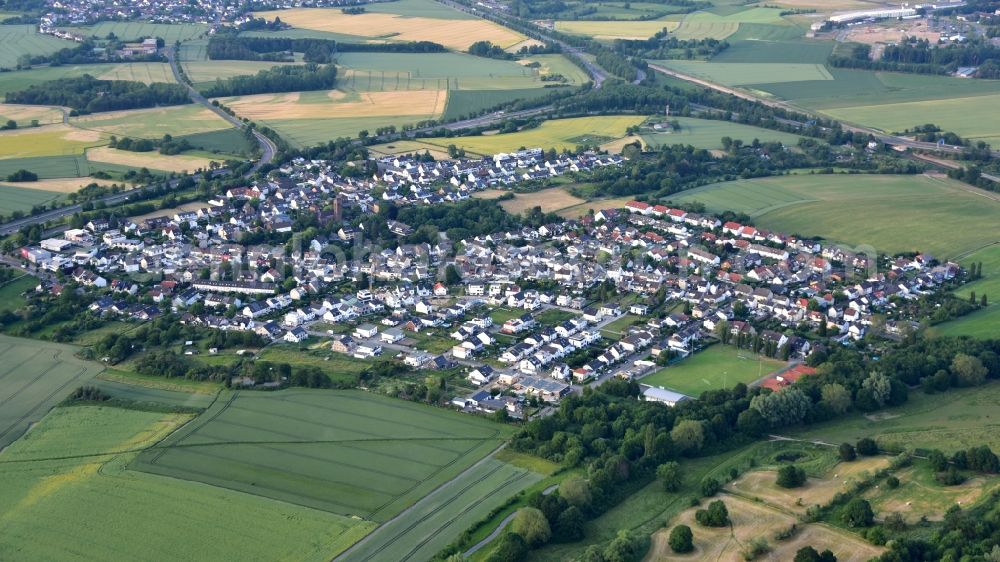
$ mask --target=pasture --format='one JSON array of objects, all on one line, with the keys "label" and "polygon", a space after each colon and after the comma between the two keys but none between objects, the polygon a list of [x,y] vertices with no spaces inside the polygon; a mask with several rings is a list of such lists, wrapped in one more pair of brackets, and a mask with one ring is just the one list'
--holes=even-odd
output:
[{"label": "pasture", "polygon": [[66,125],[59,124],[45,127],[12,130],[0,132],[0,154],[2,159],[10,159],[48,156],[71,155],[82,155],[87,148],[107,144],[107,137],[99,131],[82,130]]},{"label": "pasture", "polygon": [[61,197],[60,193],[32,187],[22,187],[16,184],[0,183],[0,215],[7,216],[16,211],[28,212],[34,207],[43,204],[47,204],[57,200]]},{"label": "pasture", "polygon": [[510,497],[541,480],[542,475],[494,459],[490,459],[472,468],[444,487],[430,494],[415,505],[412,511],[376,529],[356,548],[349,553],[349,559],[364,562],[390,560],[402,562],[428,560],[461,534],[470,524],[486,516]]},{"label": "pasture", "polygon": [[1000,197],[941,177],[876,175],[797,175],[709,185],[688,191],[674,198],[678,202],[702,202],[709,211],[717,213],[727,210],[747,213],[755,218],[757,226],[785,233],[819,237],[853,246],[868,245],[881,253],[928,252],[940,258],[949,258],[997,241],[997,231],[982,227],[993,221],[1000,210]]},{"label": "pasture", "polygon": [[76,387],[86,383],[104,368],[99,364],[80,360],[74,357],[77,348],[65,345],[0,335],[0,354],[4,359],[4,365],[0,367],[0,438],[0,449],[15,441],[30,425],[37,422],[55,405],[72,392]]},{"label": "pasture", "polygon": [[931,333],[950,336],[967,335],[983,338],[995,338],[1000,332],[1000,245],[992,245],[974,252],[959,260],[962,266],[968,268],[977,263],[982,263],[983,271],[981,279],[965,284],[955,291],[955,295],[960,298],[969,298],[971,292],[975,292],[978,299],[986,294],[988,304],[987,308],[931,328]]},{"label": "pasture", "polygon": [[294,560],[327,561],[367,533],[373,524],[229,490],[128,470],[124,466],[135,453],[115,453],[150,447],[188,420],[191,416],[92,406],[58,407],[31,431],[30,438],[22,439],[0,453],[0,477],[7,485],[0,490],[0,511],[3,515],[4,539],[0,545],[0,558],[47,560],[79,558],[81,545],[86,545],[88,557],[107,560],[148,558],[152,551],[165,558],[206,561],[236,558],[248,560]]},{"label": "pasture", "polygon": [[121,137],[160,139],[165,133],[175,137],[230,128],[230,124],[210,110],[201,106],[189,104],[185,105],[99,113],[71,118],[71,124],[80,129]]},{"label": "pasture", "polygon": [[173,172],[180,172],[184,171],[191,172],[198,169],[208,169],[209,165],[213,159],[185,154],[171,155],[163,155],[156,151],[146,152],[135,152],[115,149],[107,146],[88,149],[86,153],[87,159],[92,162],[108,163],[137,168],[145,167],[154,170]]},{"label": "pasture", "polygon": [[558,151],[575,148],[581,145],[599,145],[625,136],[626,129],[643,121],[645,117],[637,116],[597,116],[593,117],[546,120],[537,127],[507,134],[487,134],[476,136],[422,139],[424,143],[443,147],[453,144],[475,154],[488,155],[517,150],[522,147],[540,147],[544,149],[554,148]]},{"label": "pasture", "polygon": [[182,24],[162,24],[137,21],[104,21],[92,26],[82,27],[68,27],[67,29],[85,36],[97,37],[103,39],[110,33],[125,41],[132,41],[142,38],[155,37],[163,39],[166,45],[172,45],[176,42],[182,42],[202,36],[208,31],[209,26],[205,24],[186,23]]},{"label": "pasture", "polygon": [[640,383],[656,387],[661,387],[697,398],[703,391],[732,388],[738,383],[749,384],[785,366],[784,362],[762,356],[755,355],[751,351],[738,349],[733,346],[717,344],[640,379]]},{"label": "pasture", "polygon": [[793,430],[787,434],[797,438],[822,440],[830,443],[853,442],[862,437],[873,437],[881,447],[897,450],[909,448],[938,449],[948,452],[985,444],[996,450],[1000,447],[1000,425],[996,413],[1000,407],[1000,383],[993,382],[980,387],[950,390],[944,393],[930,395],[912,391],[906,404],[873,415],[851,414],[836,421],[814,425],[807,429]]},{"label": "pasture", "polygon": [[141,454],[132,466],[138,470],[196,481],[345,515],[384,522],[466,469],[499,445],[509,429],[486,420],[357,391],[286,390],[272,393],[236,392],[223,394],[207,412],[165,440],[159,449]]},{"label": "pasture", "polygon": [[801,137],[794,134],[724,121],[681,117],[669,118],[678,121],[681,126],[681,130],[674,130],[644,133],[640,135],[645,144],[651,146],[682,144],[707,149],[722,149],[721,139],[725,136],[735,139],[740,139],[747,143],[751,143],[755,138],[763,142],[780,142],[787,146],[795,146]]},{"label": "pasture", "polygon": [[19,128],[30,127],[33,121],[37,121],[39,125],[45,125],[57,123],[61,123],[63,118],[63,111],[57,107],[13,104],[6,104],[0,103],[0,122],[6,124],[10,119],[17,123]]},{"label": "pasture", "polygon": [[[476,18],[466,17],[461,13],[442,6],[432,11],[423,8],[407,9],[424,3],[430,0],[415,0],[405,5],[386,4],[357,15],[348,15],[341,12],[340,8],[296,8],[266,12],[256,12],[256,16],[271,19],[278,17],[295,28],[351,35],[363,34],[367,38],[394,41],[432,41],[454,50],[465,50],[473,43],[480,40],[486,40],[505,48],[525,40],[524,36],[492,22]],[[419,13],[427,15],[411,15]]]},{"label": "pasture", "polygon": [[74,42],[39,33],[36,25],[26,24],[28,25],[0,25],[0,68],[12,69],[17,66],[19,58],[24,55],[47,55],[64,48],[71,48],[75,46]]}]

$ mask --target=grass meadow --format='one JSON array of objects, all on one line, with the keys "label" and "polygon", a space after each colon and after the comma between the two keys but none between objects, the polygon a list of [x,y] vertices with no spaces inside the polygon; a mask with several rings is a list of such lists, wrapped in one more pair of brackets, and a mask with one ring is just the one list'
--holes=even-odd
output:
[{"label": "grass meadow", "polygon": [[706,149],[722,149],[721,139],[726,136],[749,143],[756,139],[766,142],[780,142],[788,146],[796,146],[801,136],[732,122],[684,117],[677,117],[669,119],[678,121],[682,128],[677,131],[644,133],[640,135],[644,143],[651,146],[683,144]]},{"label": "grass meadow", "polygon": [[39,33],[36,25],[26,24],[28,25],[6,25],[0,26],[0,68],[11,69],[16,67],[20,57],[26,54],[35,55],[47,55],[64,48],[72,48],[75,44],[74,42]]},{"label": "grass meadow", "polygon": [[967,268],[976,263],[982,263],[983,271],[983,278],[962,286],[954,292],[958,298],[969,298],[971,292],[975,292],[977,300],[987,295],[987,308],[931,328],[931,334],[950,336],[966,335],[981,338],[995,338],[1000,332],[1000,245],[993,245],[972,253],[958,261]]},{"label": "grass meadow", "polygon": [[559,151],[565,148],[572,149],[580,145],[598,145],[623,137],[626,130],[631,126],[640,124],[645,118],[640,116],[595,116],[595,117],[560,119],[545,121],[538,127],[507,134],[500,134],[445,138],[428,138],[421,141],[426,144],[441,147],[446,147],[451,144],[464,148],[469,152],[485,155],[517,150],[522,147],[554,148]]},{"label": "grass meadow", "polygon": [[0,122],[6,123],[11,120],[15,121],[19,128],[30,127],[33,121],[37,121],[39,125],[45,125],[59,123],[63,120],[63,113],[61,109],[57,107],[13,104],[6,104],[0,103]]},{"label": "grass meadow", "polygon": [[674,199],[678,202],[702,202],[710,212],[732,211],[747,213],[755,218],[757,226],[791,234],[822,237],[827,240],[852,245],[870,245],[880,252],[892,254],[910,251],[928,252],[940,258],[950,258],[998,241],[997,230],[982,227],[993,221],[1000,210],[1000,197],[942,177],[877,175],[796,175],[716,184],[687,191]]},{"label": "grass meadow", "polygon": [[707,390],[724,389],[730,388],[739,383],[748,384],[785,366],[785,362],[756,355],[751,352],[726,345],[714,345],[674,364],[654,372],[640,379],[640,383],[656,387],[661,387],[695,397]]},{"label": "grass meadow", "polygon": [[918,391],[911,392],[906,404],[871,415],[852,414],[834,421],[787,432],[790,437],[820,440],[831,443],[853,442],[862,437],[873,437],[881,447],[900,450],[908,448],[937,449],[948,452],[985,444],[996,450],[1000,447],[1000,425],[996,413],[1000,407],[1000,383],[992,382],[980,387],[950,390],[944,393],[928,395]]},{"label": "grass meadow", "polygon": [[84,544],[88,557],[105,560],[148,559],[151,553],[173,559],[213,561],[222,559],[327,561],[368,532],[375,525],[328,513],[210,486],[128,470],[126,464],[136,451],[153,445],[190,419],[189,415],[159,413],[94,406],[57,407],[31,431],[30,437],[20,440],[0,453],[0,478],[7,484],[0,489],[0,511],[3,515],[4,539],[0,545],[0,558],[47,560],[78,558]]},{"label": "grass meadow", "polygon": [[498,446],[509,429],[482,419],[356,391],[285,390],[271,393],[236,392],[223,394],[206,413],[171,436],[156,450],[141,454],[132,468],[163,475],[197,481],[353,517],[385,522],[441,484],[450,480]]},{"label": "grass meadow", "polygon": [[0,336],[0,354],[4,359],[4,365],[0,367],[0,438],[0,449],[13,442],[33,423],[37,422],[56,404],[62,400],[76,388],[90,380],[104,368],[99,364],[74,358],[76,348],[72,346],[5,336]]}]

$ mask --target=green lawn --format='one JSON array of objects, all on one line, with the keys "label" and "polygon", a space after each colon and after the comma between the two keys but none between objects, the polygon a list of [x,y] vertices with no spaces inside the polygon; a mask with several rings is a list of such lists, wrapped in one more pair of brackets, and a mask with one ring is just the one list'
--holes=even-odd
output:
[{"label": "green lawn", "polygon": [[539,323],[548,326],[554,326],[577,317],[578,315],[568,311],[556,308],[550,308],[534,316],[535,320]]},{"label": "green lawn", "polygon": [[294,389],[268,393],[247,391],[224,393],[208,411],[163,442],[163,448],[143,453],[132,466],[136,469],[252,493],[274,499],[384,523],[441,484],[443,484],[496,448],[511,429],[484,419],[358,391],[331,391]]},{"label": "green lawn", "polygon": [[919,391],[911,392],[907,403],[899,407],[888,409],[872,415],[852,414],[835,421],[811,426],[807,429],[790,431],[787,435],[800,438],[821,440],[832,443],[853,442],[862,437],[873,437],[881,446],[895,449],[914,448],[936,448],[947,451],[987,444],[995,450],[1000,449],[1000,423],[996,415],[1000,408],[1000,383],[993,382],[980,387],[950,390],[940,394],[927,395]]},{"label": "green lawn", "polygon": [[922,176],[860,175],[796,175],[790,176],[730,182],[701,187],[683,193],[673,200],[681,203],[702,202],[710,212],[734,211],[746,213],[754,217],[756,226],[790,234],[819,237],[853,246],[868,246],[881,253],[893,254],[910,251],[930,253],[939,258],[950,258],[997,241],[1000,237],[996,229],[986,228],[1000,212],[1000,200],[978,189],[947,179]]},{"label": "green lawn", "polygon": [[[124,560],[157,559],[209,561],[229,559],[327,561],[372,529],[375,524],[220,488],[128,470],[125,465],[133,454],[108,454],[148,447],[186,421],[190,416],[91,406],[57,408],[31,431],[31,437],[20,440],[0,453],[0,511],[3,515],[4,540],[0,542],[0,558],[7,560],[67,560],[71,559]],[[64,459],[71,455],[86,455],[78,458]]]},{"label": "green lawn", "polygon": [[617,340],[621,338],[629,327],[637,323],[642,321],[642,317],[630,314],[626,314],[601,328],[601,334],[605,337]]},{"label": "green lawn", "polygon": [[511,319],[520,317],[526,313],[524,310],[520,309],[496,308],[490,311],[489,315],[496,325],[501,325]]},{"label": "green lawn", "polygon": [[77,359],[73,356],[77,349],[72,346],[6,336],[0,336],[0,356],[4,360],[0,370],[0,449],[13,442],[33,423],[37,422],[53,407],[79,386],[84,385],[103,369],[102,365]]},{"label": "green lawn", "polygon": [[755,139],[765,142],[780,142],[788,146],[795,146],[801,137],[797,135],[736,123],[718,120],[701,119],[685,117],[669,118],[678,121],[681,126],[681,130],[666,132],[651,132],[641,134],[642,139],[651,146],[682,144],[691,145],[697,148],[714,149],[722,149],[721,139],[726,136],[735,139],[740,139],[749,144]]},{"label": "green lawn", "polygon": [[673,390],[696,398],[706,390],[729,388],[740,382],[748,384],[783,367],[785,362],[756,355],[749,351],[738,349],[732,346],[717,344],[684,359],[678,363],[655,372],[641,379],[642,384]]}]

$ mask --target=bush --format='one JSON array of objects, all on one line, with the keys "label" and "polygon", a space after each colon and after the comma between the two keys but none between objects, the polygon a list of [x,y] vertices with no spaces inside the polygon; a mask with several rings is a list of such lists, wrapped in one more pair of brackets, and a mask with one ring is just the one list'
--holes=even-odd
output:
[{"label": "bush", "polygon": [[842,443],[839,447],[839,454],[842,461],[849,462],[856,460],[857,456],[856,450],[851,444],[847,443]]},{"label": "bush", "polygon": [[953,465],[946,470],[935,474],[935,480],[945,486],[953,486],[961,484],[965,481],[965,478]]},{"label": "bush", "polygon": [[783,488],[796,488],[802,486],[806,481],[806,474],[804,470],[793,465],[788,465],[779,469],[776,481],[777,485]]},{"label": "bush", "polygon": [[703,480],[701,484],[701,493],[703,497],[709,497],[713,496],[718,493],[721,489],[721,485],[716,479],[712,478],[708,478]]},{"label": "bush", "polygon": [[707,510],[705,509],[697,510],[695,516],[697,522],[703,526],[712,527],[724,527],[730,525],[731,523],[726,505],[721,500],[717,500],[710,503]]},{"label": "bush", "polygon": [[524,559],[528,553],[529,549],[523,538],[519,535],[513,532],[509,532],[502,535],[496,547],[485,560],[488,562],[518,562]]},{"label": "bush", "polygon": [[676,525],[671,531],[668,542],[673,552],[678,553],[685,553],[690,552],[694,549],[693,540],[693,534],[690,528],[685,525]]},{"label": "bush", "polygon": [[766,539],[758,537],[751,540],[743,550],[742,553],[744,560],[751,561],[770,551],[770,547]]},{"label": "bush", "polygon": [[856,447],[857,453],[863,456],[872,456],[878,454],[878,448],[874,440],[870,438],[862,438],[857,443]]},{"label": "bush", "polygon": [[890,489],[896,489],[901,484],[898,478],[894,476],[889,476],[886,480],[886,486]]}]

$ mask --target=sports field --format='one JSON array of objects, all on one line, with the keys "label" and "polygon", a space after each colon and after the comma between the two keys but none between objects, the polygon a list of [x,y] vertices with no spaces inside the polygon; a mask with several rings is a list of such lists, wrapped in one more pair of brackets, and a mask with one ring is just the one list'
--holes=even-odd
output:
[{"label": "sports field", "polygon": [[0,541],[0,558],[7,560],[52,560],[80,558],[85,544],[87,558],[106,560],[168,559],[213,561],[222,559],[327,561],[368,532],[374,524],[255,496],[191,482],[132,471],[124,468],[134,453],[114,453],[139,450],[153,445],[191,417],[183,414],[168,414],[94,406],[59,407],[32,429],[31,439],[22,439],[0,453],[0,479],[7,484],[0,489],[0,511],[5,540]]},{"label": "sports field", "polygon": [[165,134],[170,134],[174,137],[231,128],[229,123],[210,110],[200,106],[190,104],[177,106],[100,113],[72,118],[70,123],[78,128],[123,137],[159,139]]},{"label": "sports field", "polygon": [[1000,236],[996,230],[983,226],[994,223],[1000,208],[1000,197],[942,177],[877,175],[798,175],[714,184],[687,191],[673,199],[679,202],[702,202],[710,212],[734,211],[747,213],[755,218],[757,226],[785,233],[819,237],[853,246],[868,245],[881,253],[894,254],[907,251],[928,252],[940,258],[950,258],[997,241]]},{"label": "sports field", "polygon": [[753,354],[751,351],[738,349],[732,346],[718,344],[698,352],[689,357],[640,379],[640,383],[656,387],[661,387],[695,397],[707,390],[730,388],[739,383],[749,384],[785,366],[784,362]]},{"label": "sports field", "polygon": [[379,6],[380,10],[367,10],[364,14],[350,15],[342,13],[340,8],[298,8],[254,13],[259,17],[270,19],[280,17],[283,22],[300,29],[364,36],[374,39],[394,41],[432,41],[454,50],[465,50],[475,41],[486,40],[505,48],[525,40],[524,36],[492,22],[467,16],[463,13],[440,6],[446,11],[429,8],[425,10],[422,6],[431,0],[411,0],[401,8],[392,3]]},{"label": "sports field", "polygon": [[882,446],[901,450],[909,448],[936,448],[948,452],[986,444],[996,451],[1000,446],[1000,422],[995,414],[1000,406],[1000,383],[991,382],[981,387],[950,390],[944,393],[931,395],[912,391],[906,404],[869,415],[851,414],[836,421],[811,426],[806,430],[791,431],[790,436],[807,439],[819,439],[830,443],[853,442],[862,437],[872,437]]},{"label": "sports field", "polygon": [[71,48],[75,46],[74,42],[39,33],[36,25],[0,25],[0,68],[12,69],[17,66],[19,57],[26,54],[35,55],[47,55],[64,48]]},{"label": "sports field", "polygon": [[63,113],[61,109],[57,107],[13,104],[6,104],[0,103],[0,123],[6,124],[10,119],[17,123],[19,128],[30,127],[33,121],[37,121],[39,125],[44,125],[56,123],[60,123],[63,118]]},{"label": "sports field", "polygon": [[[86,153],[87,159],[92,162],[110,163],[137,168],[145,167],[151,169],[172,172],[192,172],[198,169],[208,169],[209,165],[213,160],[209,158],[184,154],[172,155],[163,155],[156,151],[146,152],[134,152],[114,149],[106,146],[88,149]],[[222,157],[215,160],[221,162]]]},{"label": "sports field", "polygon": [[374,562],[384,560],[401,561],[419,561],[433,559],[436,554],[469,527],[470,522],[478,521],[500,505],[508,498],[542,479],[542,475],[492,459],[488,459],[417,503],[412,511],[375,530],[363,543],[349,553],[348,559],[360,562]]},{"label": "sports field", "polygon": [[13,442],[33,423],[37,422],[56,404],[66,397],[74,389],[90,380],[104,368],[98,364],[77,359],[73,356],[77,349],[71,346],[12,337],[0,335],[0,354],[4,359],[4,363],[0,368],[0,449]]},{"label": "sports field", "polygon": [[181,24],[161,24],[138,21],[120,22],[104,21],[92,26],[84,27],[70,27],[66,29],[87,36],[91,36],[103,39],[110,33],[125,41],[133,41],[143,37],[156,37],[164,39],[165,45],[172,45],[177,41],[183,42],[203,35],[209,30],[209,26],[204,24],[185,23]]},{"label": "sports field", "polygon": [[423,139],[424,143],[441,147],[446,147],[451,144],[464,148],[469,152],[484,155],[513,151],[523,147],[540,147],[544,149],[554,148],[560,150],[567,148],[571,149],[581,145],[599,145],[625,136],[626,129],[643,121],[645,117],[637,116],[597,116],[593,117],[547,120],[537,127],[513,133],[460,137]]},{"label": "sports field", "polygon": [[678,121],[681,126],[679,131],[642,133],[641,137],[646,144],[651,146],[680,144],[691,145],[697,148],[714,149],[722,148],[721,138],[727,136],[734,139],[742,139],[746,144],[758,139],[763,142],[780,142],[788,146],[795,146],[801,137],[797,135],[735,123],[723,121],[682,117],[669,118]]},{"label": "sports field", "polygon": [[969,298],[971,292],[975,292],[977,300],[986,295],[988,307],[973,313],[931,328],[931,334],[951,336],[966,335],[981,338],[996,338],[1000,333],[1000,245],[993,245],[975,252],[960,260],[961,264],[968,269],[973,264],[982,263],[982,272],[983,278],[962,286],[955,291],[956,296],[963,299]]},{"label": "sports field", "polygon": [[287,390],[271,393],[236,392],[223,395],[206,413],[168,438],[158,450],[143,453],[132,466],[139,470],[211,484],[344,515],[384,522],[459,473],[498,446],[507,433],[507,428],[482,419],[356,391]]},{"label": "sports field", "polygon": [[46,156],[71,155],[81,155],[87,148],[107,144],[107,136],[98,131],[82,130],[66,125],[59,124],[45,127],[12,130],[0,132],[0,158],[7,159]]}]

